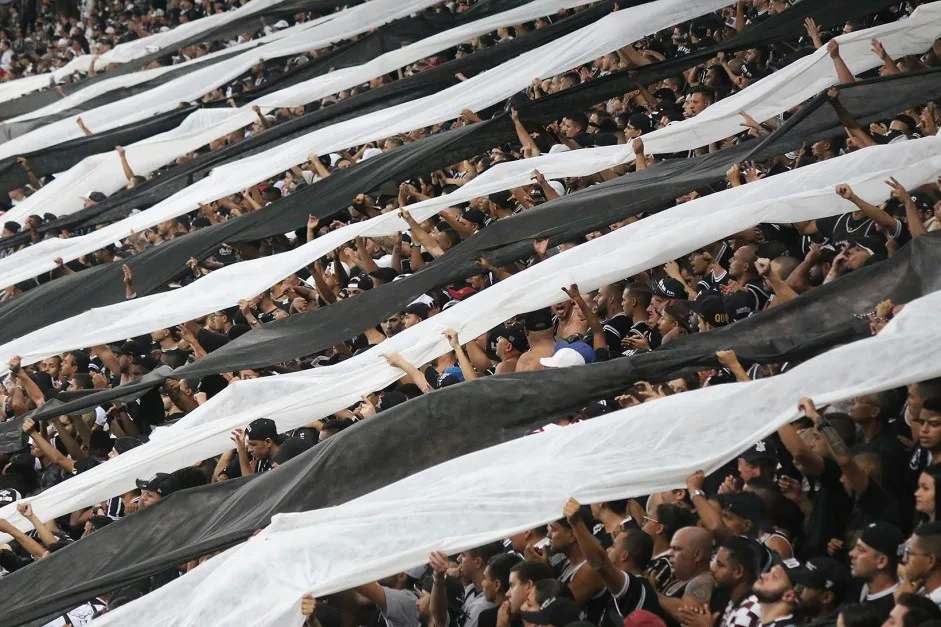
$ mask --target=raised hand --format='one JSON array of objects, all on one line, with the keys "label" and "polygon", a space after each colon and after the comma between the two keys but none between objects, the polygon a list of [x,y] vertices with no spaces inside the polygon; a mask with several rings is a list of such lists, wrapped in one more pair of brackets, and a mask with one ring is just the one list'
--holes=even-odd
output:
[{"label": "raised hand", "polygon": [[443,333],[452,348],[456,350],[460,345],[458,336],[458,332],[452,329],[444,329]]},{"label": "raised hand", "polygon": [[548,238],[542,238],[533,240],[533,245],[534,251],[538,256],[542,257],[546,256],[549,240]]}]

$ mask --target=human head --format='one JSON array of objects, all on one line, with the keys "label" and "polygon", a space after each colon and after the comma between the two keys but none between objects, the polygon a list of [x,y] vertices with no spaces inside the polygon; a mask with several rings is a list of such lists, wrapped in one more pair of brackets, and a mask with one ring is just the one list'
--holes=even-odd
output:
[{"label": "human head", "polygon": [[887,573],[894,578],[902,547],[905,539],[900,530],[893,525],[879,522],[871,524],[865,528],[850,553],[851,573],[853,577],[865,581],[869,581],[880,573]]},{"label": "human head", "polygon": [[776,450],[773,443],[768,440],[761,440],[742,453],[738,459],[738,471],[743,481],[749,481],[758,477],[773,477],[776,471],[778,461]]},{"label": "human head", "polygon": [[467,550],[461,554],[460,564],[460,568],[462,576],[471,581],[479,582],[483,575],[485,567],[491,558],[502,553],[502,542],[494,542],[489,544]]},{"label": "human head", "polygon": [[598,291],[594,300],[599,318],[603,320],[621,312],[623,299],[622,295],[624,288],[621,284],[612,284],[601,287]]},{"label": "human head", "polygon": [[814,557],[798,567],[790,570],[790,578],[798,588],[800,608],[803,614],[810,617],[828,615],[842,603],[850,587],[850,578],[849,573],[843,564],[829,557]]},{"label": "human head", "polygon": [[652,294],[651,290],[645,283],[635,282],[628,285],[623,292],[622,301],[622,310],[630,316],[637,313],[646,312],[651,302]]},{"label": "human head", "polygon": [[941,570],[941,521],[931,521],[918,526],[909,540],[903,552],[903,562],[905,566],[906,576],[913,581],[925,581],[928,576]]},{"label": "human head", "polygon": [[653,538],[660,538],[669,544],[678,530],[695,525],[695,517],[690,510],[674,503],[660,503],[653,514],[645,518],[642,530]]},{"label": "human head", "polygon": [[404,312],[395,312],[380,323],[381,328],[385,337],[390,338],[397,334],[405,328],[404,316]]},{"label": "human head", "polygon": [[780,604],[793,609],[797,607],[799,602],[797,593],[786,568],[781,565],[775,565],[759,577],[752,589],[753,593],[761,604]]},{"label": "human head", "polygon": [[888,419],[893,400],[891,391],[864,395],[854,398],[848,413],[851,419],[858,424],[867,424],[874,421],[884,421]]},{"label": "human head", "polygon": [[753,541],[739,536],[730,536],[721,543],[711,566],[713,575],[719,588],[729,593],[739,586],[746,586],[746,589],[751,589],[758,577],[761,560]]},{"label": "human head", "polygon": [[941,398],[929,398],[921,401],[921,409],[917,416],[912,420],[920,427],[919,432],[918,444],[923,448],[933,453],[937,453],[941,452]]},{"label": "human head", "polygon": [[535,587],[535,583],[540,580],[553,578],[553,572],[547,563],[536,560],[524,560],[511,568],[509,579],[509,592],[508,596],[511,614],[515,615],[520,612],[530,593]]},{"label": "human head", "polygon": [[690,91],[685,100],[683,106],[683,113],[686,118],[693,118],[714,103],[716,99],[715,93],[710,87],[697,87]]},{"label": "human head", "polygon": [[670,546],[675,576],[680,580],[689,580],[708,569],[713,547],[712,538],[708,531],[699,527],[684,527],[676,532],[671,541]]},{"label": "human head", "polygon": [[651,537],[640,529],[630,528],[618,533],[614,539],[612,545],[607,551],[610,560],[621,569],[630,572],[643,571],[649,563],[653,554],[653,542]]},{"label": "human head", "polygon": [[843,607],[838,616],[837,623],[837,627],[882,627],[883,623],[883,616],[880,610],[870,604],[850,604]]},{"label": "human head", "polygon": [[754,493],[744,492],[720,495],[720,501],[722,505],[722,521],[735,534],[752,537],[757,537],[765,517],[765,508],[761,497]]},{"label": "human head", "polygon": [[500,595],[508,594],[510,586],[509,579],[512,568],[522,560],[518,555],[501,553],[490,557],[485,568],[481,584],[482,591],[487,601],[495,604]]},{"label": "human head", "polygon": [[176,480],[170,474],[164,473],[157,473],[153,478],[143,480],[139,478],[136,483],[138,488],[141,492],[139,503],[139,507],[143,508],[153,505],[177,489]]},{"label": "human head", "polygon": [[247,439],[247,448],[253,459],[258,460],[271,458],[277,453],[279,444],[281,440],[274,421],[266,418],[260,418],[251,422],[248,426],[245,432]]},{"label": "human head", "polygon": [[404,324],[404,328],[409,328],[418,324],[429,317],[430,308],[426,303],[416,302],[405,308],[403,318]]},{"label": "human head", "polygon": [[929,621],[941,619],[941,610],[934,601],[924,596],[909,593],[905,593],[900,595],[891,611],[887,620],[883,623],[883,627],[917,627]]},{"label": "human head", "polygon": [[935,520],[939,509],[939,497],[941,497],[938,488],[941,487],[941,464],[933,464],[929,466],[920,474],[915,492],[915,507],[916,511],[925,516],[930,520]]}]

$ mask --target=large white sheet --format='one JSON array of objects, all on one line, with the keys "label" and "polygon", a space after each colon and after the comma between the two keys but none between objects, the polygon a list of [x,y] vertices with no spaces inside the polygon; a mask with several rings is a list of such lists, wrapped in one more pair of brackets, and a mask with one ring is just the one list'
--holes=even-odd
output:
[{"label": "large white sheet", "polygon": [[[0,288],[53,269],[55,256],[67,261],[98,249],[127,235],[132,230],[138,231],[197,208],[198,203],[208,203],[303,162],[311,151],[320,154],[379,139],[455,117],[464,108],[479,109],[509,96],[530,82],[532,77],[550,75],[596,57],[676,21],[687,20],[708,7],[698,4],[694,10],[681,0],[664,0],[614,13],[596,23],[437,94],[315,131],[258,155],[219,167],[208,177],[147,210],[82,237],[47,240],[0,260]],[[743,108],[757,118],[766,120],[835,82],[835,73],[825,51],[820,51],[751,86],[746,97],[721,101],[693,119],[665,128],[650,147],[668,153],[703,145],[732,135],[740,130],[739,105],[753,103]],[[869,50],[871,37],[878,36],[890,54],[897,56],[920,52],[930,48],[941,29],[941,2],[920,6],[910,19],[840,37],[845,61],[856,74],[881,63]],[[559,161],[567,164],[580,163],[585,174],[599,170],[590,160],[596,153],[602,160],[617,157],[618,146],[609,151],[593,152],[578,151]],[[558,176],[550,167],[547,176]],[[546,164],[556,163],[547,157]]]},{"label": "large white sheet", "polygon": [[[141,141],[126,147],[126,158],[134,171],[149,172],[219,137],[250,124],[257,119],[252,108],[255,104],[265,109],[297,106],[360,84],[499,27],[511,25],[553,13],[563,7],[577,6],[585,0],[536,0],[521,7],[458,27],[382,55],[363,65],[344,69],[311,79],[263,97],[238,109],[216,109],[218,117],[213,125],[199,124],[196,130],[179,128]],[[21,221],[28,215],[52,212],[61,218],[83,208],[83,200],[73,193],[75,189],[95,190],[110,194],[127,184],[116,153],[104,153],[88,157],[9,211],[4,219]],[[203,118],[206,109],[192,113],[191,118]]]},{"label": "large white sheet", "polygon": [[[170,48],[181,41],[232,21],[248,14],[260,13],[278,4],[283,0],[254,0],[233,11],[208,16],[181,25],[166,32],[154,34],[144,38],[120,44],[100,56],[95,66],[100,69],[110,64],[121,64],[157,51]],[[0,85],[0,102],[11,100],[31,92],[49,87],[50,82],[64,78],[77,71],[87,73],[94,55],[82,55],[74,59],[62,68],[53,72],[18,79]]]},{"label": "large white sheet", "polygon": [[[170,294],[160,294],[89,311],[32,333],[0,347],[0,365],[14,355],[21,355],[26,365],[66,350],[107,342],[162,328],[236,304],[240,298],[250,298],[287,275],[360,235],[375,236],[389,235],[404,229],[404,224],[395,214],[388,214],[342,228],[294,251],[235,265],[221,274],[217,271],[192,285]],[[821,50],[710,108],[695,118],[646,135],[645,140],[650,153],[674,152],[702,145],[704,136],[709,138],[706,143],[737,132],[740,119],[737,111],[749,111],[758,119],[767,119],[797,104],[835,81],[835,71],[825,51]],[[534,167],[550,177],[584,176],[633,158],[633,151],[625,145],[602,148],[574,151],[498,165],[451,194],[412,205],[409,210],[418,220],[426,219],[442,209],[471,198],[520,185],[529,181]],[[880,62],[868,50],[872,32],[867,31],[843,42],[844,55],[858,72]],[[887,46],[901,44],[898,40],[882,36]],[[698,129],[708,127],[708,133]]]},{"label": "large white sheet", "polygon": [[448,461],[343,505],[296,514],[276,515],[267,530],[157,591],[95,621],[95,625],[121,625],[134,616],[145,615],[158,624],[178,626],[227,623],[249,614],[257,625],[300,625],[299,599],[307,591],[319,597],[421,565],[433,550],[453,554],[560,518],[564,502],[571,496],[586,504],[634,496],[685,486],[685,478],[700,468],[710,472],[797,416],[798,399],[807,395],[823,405],[941,375],[941,324],[938,320],[941,292],[911,302],[879,335],[834,349],[779,376],[752,382],[723,385],[675,395],[564,428],[548,430]]},{"label": "large white sheet", "polygon": [[[151,441],[28,500],[42,519],[56,517],[132,489],[135,478],[179,468],[225,451],[230,445],[229,432],[261,416],[275,419],[280,430],[288,430],[351,405],[367,393],[382,388],[398,379],[401,372],[387,365],[381,354],[398,351],[415,364],[425,363],[451,349],[441,335],[444,328],[456,329],[462,338],[475,337],[512,316],[563,300],[561,286],[577,283],[587,291],[631,275],[762,222],[793,222],[842,213],[852,206],[834,196],[833,185],[848,182],[860,196],[874,202],[887,197],[886,177],[895,176],[909,189],[933,180],[941,168],[941,139],[931,138],[872,148],[692,201],[645,219],[550,258],[385,341],[380,345],[337,365],[282,376],[237,382],[170,428],[155,433]],[[0,516],[23,530],[30,526],[11,505],[0,509]]]},{"label": "large white sheet", "polygon": [[42,147],[47,147],[83,135],[75,121],[80,116],[87,126],[96,132],[118,127],[173,109],[181,102],[194,101],[210,91],[230,82],[249,70],[256,63],[266,58],[277,58],[323,47],[332,43],[367,31],[435,4],[438,0],[372,0],[341,12],[312,28],[299,30],[293,35],[268,44],[261,49],[253,48],[231,59],[227,59],[197,70],[139,94],[48,124],[0,145],[0,158],[24,154]]}]

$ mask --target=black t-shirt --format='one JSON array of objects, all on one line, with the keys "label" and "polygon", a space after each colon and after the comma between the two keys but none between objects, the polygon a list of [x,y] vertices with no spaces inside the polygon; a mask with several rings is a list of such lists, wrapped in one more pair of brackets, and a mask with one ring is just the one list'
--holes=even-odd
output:
[{"label": "black t-shirt", "polygon": [[807,522],[805,539],[801,544],[801,552],[804,559],[827,554],[827,545],[830,539],[842,538],[853,504],[852,500],[843,487],[840,481],[842,472],[836,462],[830,458],[824,458],[824,470],[819,478],[809,479],[812,510]]},{"label": "black t-shirt", "polygon": [[696,298],[701,298],[711,293],[720,293],[720,287],[729,283],[729,276],[728,271],[722,271],[721,275],[716,275],[715,270],[711,270],[699,280],[696,287],[698,296]]},{"label": "black t-shirt", "polygon": [[875,609],[879,614],[883,621],[887,620],[891,611],[895,605],[895,601],[893,592],[895,588],[891,588],[875,595],[866,595],[866,590],[864,586],[860,599],[861,604]]},{"label": "black t-shirt", "polygon": [[[644,320],[631,325],[630,329],[624,337],[642,337],[647,339],[651,349],[657,348],[660,344],[661,340],[659,333],[656,329],[652,329]],[[619,355],[627,356],[634,355],[637,351],[633,348],[620,349]]]},{"label": "black t-shirt", "polygon": [[887,522],[899,526],[900,522],[897,505],[894,499],[881,487],[870,478],[865,492],[857,498],[848,521],[844,546],[851,547],[863,529],[873,522]]},{"label": "black t-shirt", "polygon": [[[886,237],[876,228],[876,224],[873,219],[865,217],[861,220],[854,219],[852,212],[839,215],[821,218],[815,220],[817,230],[828,238],[833,246],[839,251],[847,243],[857,244],[868,249],[874,254],[887,254]],[[890,234],[897,239],[902,236],[904,229],[900,221],[896,220],[896,227]]]},{"label": "black t-shirt", "polygon": [[661,607],[656,591],[645,578],[628,573],[624,573],[626,577],[623,588],[619,593],[609,595],[609,600],[605,618],[607,627],[623,627],[624,619],[636,610],[646,610],[666,620],[668,616]]},{"label": "black t-shirt", "polygon": [[623,350],[621,344],[622,339],[632,333],[633,327],[632,321],[625,313],[620,313],[603,322],[603,328],[610,353],[616,356],[622,354]]}]

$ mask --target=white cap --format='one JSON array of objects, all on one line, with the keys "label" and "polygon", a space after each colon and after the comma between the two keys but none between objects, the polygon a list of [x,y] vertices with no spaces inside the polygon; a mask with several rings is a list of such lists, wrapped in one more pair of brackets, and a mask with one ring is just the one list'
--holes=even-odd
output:
[{"label": "white cap", "polygon": [[105,33],[108,34],[115,34],[115,28],[112,26],[107,26],[105,30]]},{"label": "white cap", "polygon": [[559,196],[563,196],[565,193],[565,188],[563,184],[558,181],[554,180],[549,180],[548,184]]},{"label": "white cap", "polygon": [[555,144],[549,149],[549,154],[556,154],[562,152],[570,151],[571,150],[567,145],[563,144]]},{"label": "white cap", "polygon": [[274,24],[272,28],[279,29],[285,29],[290,27],[288,26],[290,26],[288,22],[284,20],[280,20]]},{"label": "white cap", "polygon": [[330,163],[331,167],[336,167],[337,163],[343,158],[340,154],[336,153],[330,153],[329,157],[330,159]]},{"label": "white cap", "polygon": [[57,42],[57,46],[60,47],[65,47],[68,45],[68,41],[64,38],[60,38]]},{"label": "white cap", "polygon": [[560,348],[552,357],[540,359],[540,364],[547,368],[563,368],[568,367],[581,366],[586,364],[585,359],[579,352],[571,348]]},{"label": "white cap", "polygon": [[369,147],[365,150],[361,156],[360,161],[364,161],[368,159],[379,155],[383,153],[382,149]]}]

